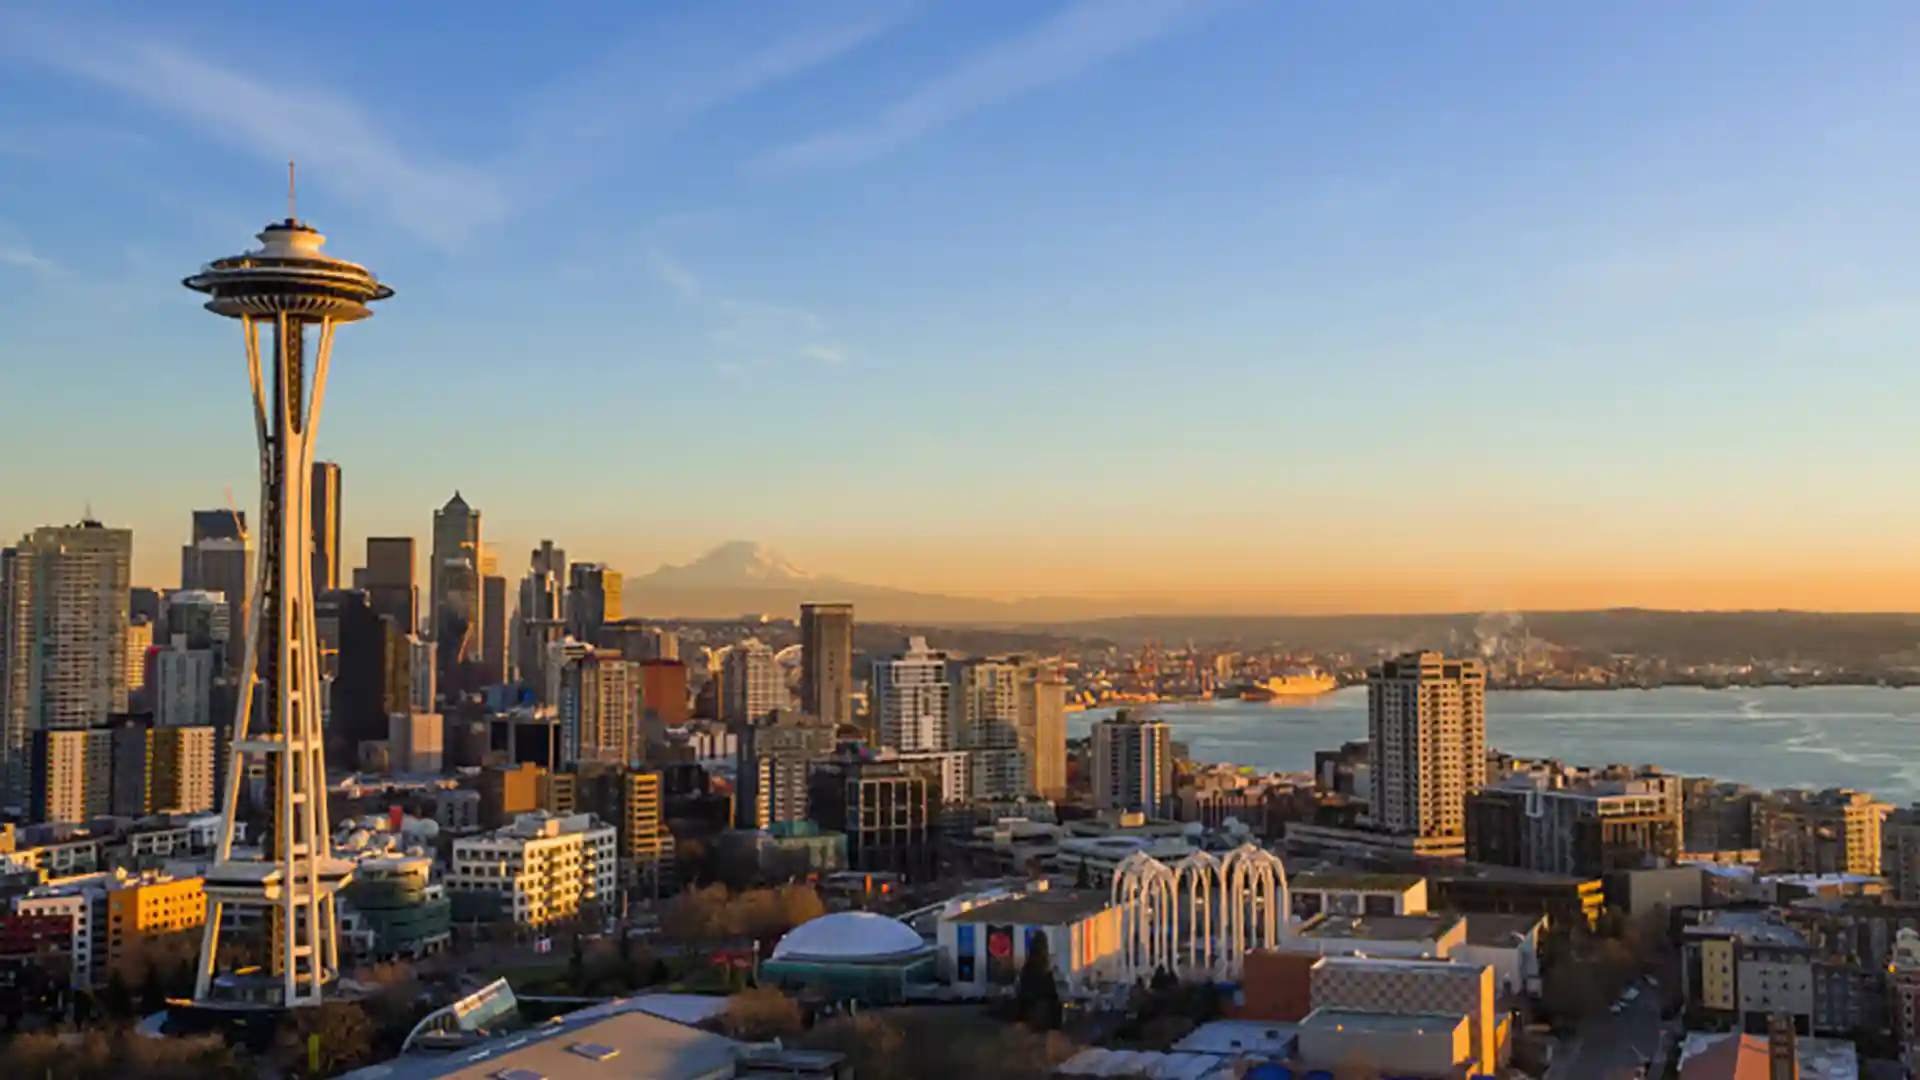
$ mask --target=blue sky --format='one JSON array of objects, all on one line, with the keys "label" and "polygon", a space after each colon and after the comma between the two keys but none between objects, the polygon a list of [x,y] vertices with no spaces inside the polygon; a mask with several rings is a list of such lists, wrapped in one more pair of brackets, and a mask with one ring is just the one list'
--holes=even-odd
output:
[{"label": "blue sky", "polygon": [[284,213],[284,161],[300,159],[300,213],[399,290],[373,321],[340,333],[320,445],[345,468],[347,534],[427,533],[431,510],[458,486],[482,511],[511,573],[540,535],[638,573],[732,537],[762,539],[818,571],[899,585],[994,594],[1153,594],[1270,608],[1666,603],[1920,606],[1906,465],[1916,459],[1916,264],[1914,7],[1895,3],[1327,4],[1150,0],[489,5],[343,3],[311,9],[239,3],[0,3],[0,532],[95,513],[137,530],[139,579],[170,581],[190,506],[252,501],[252,442],[237,330],[200,310],[177,280]]}]

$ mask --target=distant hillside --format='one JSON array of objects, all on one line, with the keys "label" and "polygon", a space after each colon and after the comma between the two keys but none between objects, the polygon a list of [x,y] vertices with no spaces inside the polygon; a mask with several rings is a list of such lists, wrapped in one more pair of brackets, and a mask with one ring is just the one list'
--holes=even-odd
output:
[{"label": "distant hillside", "polygon": [[848,581],[806,572],[766,546],[749,541],[733,541],[719,545],[691,563],[667,566],[626,582],[624,605],[630,615],[661,618],[729,618],[750,613],[793,617],[803,602],[854,602],[862,620],[905,623],[976,623],[1005,624],[1093,618],[1141,609],[1131,604],[1067,599],[1008,602],[924,593]]},{"label": "distant hillside", "polygon": [[[1244,647],[1279,646],[1303,650],[1377,653],[1403,648],[1476,649],[1482,613],[1230,616],[1150,614],[1174,606],[1163,601],[1038,598],[1010,602],[922,593],[810,574],[761,544],[736,541],[720,545],[689,564],[664,567],[628,582],[625,600],[628,613],[655,618],[732,619],[748,613],[793,618],[804,601],[843,601],[855,604],[862,624],[970,625],[1135,645],[1148,639]],[[1683,664],[1734,663],[1760,658],[1862,668],[1892,662],[1920,662],[1920,615],[1761,611],[1699,612],[1616,609],[1612,610],[1506,613],[1534,637],[1592,654],[1641,653]]]}]

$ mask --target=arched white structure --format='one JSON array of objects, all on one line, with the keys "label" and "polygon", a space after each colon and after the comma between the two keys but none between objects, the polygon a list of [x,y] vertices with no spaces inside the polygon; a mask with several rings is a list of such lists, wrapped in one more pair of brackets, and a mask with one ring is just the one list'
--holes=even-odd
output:
[{"label": "arched white structure", "polygon": [[1279,858],[1249,842],[1222,858],[1196,850],[1171,868],[1141,851],[1129,856],[1116,867],[1112,890],[1113,903],[1123,908],[1123,968],[1127,981],[1151,977],[1160,968],[1192,978],[1238,975],[1247,950],[1276,947],[1291,932],[1289,891],[1284,866]]},{"label": "arched white structure", "polygon": [[1223,946],[1225,965],[1231,973],[1238,973],[1245,953],[1253,949],[1276,947],[1291,932],[1290,913],[1290,895],[1283,863],[1277,856],[1248,842],[1227,855],[1221,862]]},{"label": "arched white structure", "polygon": [[1151,977],[1158,968],[1174,969],[1178,918],[1174,872],[1145,852],[1136,852],[1117,864],[1112,887],[1112,902],[1122,908],[1122,947],[1123,965],[1128,981]]},{"label": "arched white structure", "polygon": [[1196,851],[1173,866],[1177,890],[1185,900],[1187,949],[1186,970],[1189,975],[1215,970],[1219,960],[1219,920],[1217,916],[1224,882],[1220,860],[1205,851]]}]

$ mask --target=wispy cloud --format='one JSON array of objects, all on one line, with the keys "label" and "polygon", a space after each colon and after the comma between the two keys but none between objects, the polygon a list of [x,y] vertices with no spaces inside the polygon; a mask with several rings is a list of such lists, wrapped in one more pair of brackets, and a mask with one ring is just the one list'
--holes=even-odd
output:
[{"label": "wispy cloud", "polygon": [[707,281],[666,250],[656,247],[647,249],[645,264],[648,274],[698,311],[708,324],[707,337],[725,353],[715,364],[715,371],[732,378],[751,367],[798,358],[829,364],[845,363],[849,356],[843,344],[833,338],[828,321],[809,309],[745,298],[710,288]]},{"label": "wispy cloud", "polygon": [[700,279],[665,251],[655,248],[647,250],[647,271],[657,280],[667,285],[684,299],[693,299],[700,295],[703,285]]},{"label": "wispy cloud", "polygon": [[776,167],[803,168],[853,164],[884,156],[963,116],[1074,77],[1091,68],[1134,51],[1213,14],[1231,0],[1079,0],[1020,36],[995,44],[962,60],[958,65],[924,83],[887,108],[865,120],[813,136],[775,151],[768,162]]},{"label": "wispy cloud", "polygon": [[0,266],[26,271],[44,276],[58,276],[63,272],[61,267],[53,261],[37,254],[26,243],[0,237]]},{"label": "wispy cloud", "polygon": [[0,21],[15,54],[127,95],[152,108],[179,117],[210,138],[268,163],[302,158],[332,186],[351,198],[376,206],[400,224],[434,240],[450,242],[472,227],[499,221],[508,211],[507,197],[494,180],[477,168],[410,149],[352,100],[321,88],[255,77],[139,34],[85,32],[87,28],[18,20]]},{"label": "wispy cloud", "polygon": [[702,116],[840,59],[905,21],[915,9],[906,0],[822,0],[816,4],[765,4],[748,17],[717,25],[698,21],[660,29],[615,47],[520,101],[513,111],[519,144],[502,167],[516,188],[550,198],[607,164],[609,145],[642,152]]},{"label": "wispy cloud", "polygon": [[[730,103],[836,59],[898,24],[912,10],[899,0],[850,0],[839,7],[772,5],[766,18],[740,20],[721,35],[705,25],[663,30],[609,50],[507,108],[518,122],[505,124],[502,146],[460,156],[435,151],[388,119],[393,112],[338,90],[217,62],[148,27],[63,20],[49,9],[0,11],[0,55],[115,91],[144,106],[174,116],[206,137],[267,163],[297,158],[320,186],[372,207],[428,240],[448,245],[534,204],[559,196],[606,159]],[[0,152],[29,153],[41,144],[8,137]]]}]

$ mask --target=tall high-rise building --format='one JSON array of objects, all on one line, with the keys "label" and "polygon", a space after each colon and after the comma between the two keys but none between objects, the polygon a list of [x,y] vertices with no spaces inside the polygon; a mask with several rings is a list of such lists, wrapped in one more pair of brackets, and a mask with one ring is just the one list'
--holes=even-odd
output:
[{"label": "tall high-rise building", "polygon": [[[237,673],[244,662],[248,595],[253,575],[253,553],[248,539],[243,535],[208,535],[196,539],[182,550],[181,586],[185,590],[197,590],[219,593],[227,605],[229,633],[225,663],[230,674]],[[204,519],[208,523],[224,518],[234,529],[244,528],[244,519],[225,511],[194,511],[195,533],[199,532]]]},{"label": "tall high-rise building", "polygon": [[180,635],[159,649],[155,655],[152,702],[155,727],[163,728],[207,726],[213,724],[213,695],[214,681],[220,667],[219,659],[211,648],[190,648],[186,635]]},{"label": "tall high-rise building", "polygon": [[802,650],[800,691],[801,709],[831,725],[840,726],[852,724],[852,678],[854,605],[845,603],[806,603],[801,606],[800,635]]},{"label": "tall high-rise building", "polygon": [[665,824],[662,777],[659,772],[616,766],[591,764],[580,767],[574,776],[577,812],[588,813],[615,826],[621,883],[656,897],[673,851],[673,839]]},{"label": "tall high-rise building", "polygon": [[408,634],[390,617],[375,610],[368,592],[348,590],[338,594],[341,643],[338,670],[331,690],[332,704],[326,739],[330,766],[341,770],[357,767],[360,743],[388,739],[390,717],[432,710],[419,708],[413,698],[412,650]]},{"label": "tall high-rise building", "polygon": [[567,573],[566,554],[549,540],[542,540],[540,547],[531,553],[528,572],[521,580],[519,598],[514,625],[514,665],[517,678],[538,692],[549,647],[559,643],[565,631],[564,608]]},{"label": "tall high-rise building", "polygon": [[209,539],[242,540],[247,537],[245,512],[235,509],[224,508],[191,511],[190,545]]},{"label": "tall high-rise building", "polygon": [[1029,769],[1020,734],[1020,687],[1023,665],[1018,658],[990,657],[951,661],[948,666],[948,679],[951,690],[951,736],[954,748],[968,753],[973,797],[981,799],[1009,798],[1030,792]]},{"label": "tall high-rise building", "polygon": [[508,629],[507,580],[502,576],[488,575],[482,578],[481,658],[481,680],[486,685],[504,683],[507,677]]},{"label": "tall high-rise building", "polygon": [[431,618],[440,661],[440,681],[446,685],[459,664],[481,661],[480,622],[484,615],[481,591],[481,516],[457,491],[445,506],[435,512],[430,570]]},{"label": "tall high-rise building", "polygon": [[112,806],[112,731],[105,728],[86,729],[45,729],[34,731],[30,745],[31,770],[27,814],[30,822],[79,823],[109,814]]},{"label": "tall high-rise building", "polygon": [[215,779],[216,729],[211,726],[154,728],[151,738],[151,809],[157,812],[178,811],[192,813],[211,811],[215,806]]},{"label": "tall high-rise building", "polygon": [[1165,813],[1166,802],[1173,794],[1174,763],[1169,726],[1163,722],[1125,712],[1093,724],[1090,757],[1094,805],[1097,809],[1160,814]]},{"label": "tall high-rise building", "polygon": [[638,758],[636,747],[640,690],[639,664],[608,653],[589,649],[566,664],[563,670],[559,709],[563,761],[569,766],[580,763],[625,765]]},{"label": "tall high-rise building", "polygon": [[727,651],[722,667],[723,701],[723,719],[733,723],[747,723],[755,721],[786,705],[787,694],[783,676],[773,651],[757,639],[749,639],[735,645]]},{"label": "tall high-rise building", "polygon": [[579,641],[596,642],[604,624],[622,620],[622,576],[601,563],[575,563],[568,568],[568,589],[566,603],[567,631]]},{"label": "tall high-rise building", "polygon": [[1065,798],[1067,791],[1066,750],[1066,681],[1055,668],[1040,662],[1023,664],[1018,690],[1018,729],[1020,742],[1027,764],[1031,790],[1044,797],[1057,800]]},{"label": "tall high-rise building", "polygon": [[126,650],[132,538],[131,530],[108,528],[91,519],[75,526],[37,528],[4,556],[5,601],[0,617],[4,621],[5,663],[0,668],[0,720],[4,721],[3,755],[10,804],[21,807],[27,803],[33,732],[87,729],[104,723],[109,715],[127,710],[128,690]]},{"label": "tall high-rise building", "polygon": [[89,733],[92,738],[108,742],[110,747],[110,777],[109,814],[126,817],[139,817],[152,812],[152,726],[147,717],[115,717],[109,729],[95,729]]},{"label": "tall high-rise building", "polygon": [[1414,652],[1384,662],[1368,670],[1371,818],[1377,828],[1399,835],[1421,838],[1466,838],[1466,802],[1468,794],[1486,783],[1485,669],[1478,660],[1452,660],[1436,652]]},{"label": "tall high-rise building", "polygon": [[341,574],[341,471],[338,463],[319,461],[312,464],[309,493],[313,555],[312,560],[313,587],[315,594],[345,587]]},{"label": "tall high-rise building", "polygon": [[686,665],[677,659],[644,659],[640,662],[643,719],[663,727],[681,727],[689,720],[688,673]]},{"label": "tall high-rise building", "polygon": [[764,829],[779,822],[811,820],[810,775],[814,763],[832,755],[836,745],[835,726],[809,714],[777,709],[765,717],[741,726],[738,731],[735,828]]},{"label": "tall high-rise building", "polygon": [[128,695],[129,709],[146,702],[148,653],[155,641],[153,622],[145,617],[130,617],[126,627],[124,651],[125,663],[125,677]]},{"label": "tall high-rise building", "polygon": [[390,617],[409,635],[418,633],[421,629],[416,578],[416,544],[412,537],[370,537],[367,541],[366,563],[359,585],[367,594],[370,603],[377,613]]},{"label": "tall high-rise building", "polygon": [[924,637],[910,637],[905,651],[893,658],[874,661],[870,705],[881,745],[905,751],[933,751],[953,748],[950,728],[951,688],[947,680],[947,654],[930,649]]},{"label": "tall high-rise building", "polygon": [[156,643],[171,644],[176,638],[185,639],[185,648],[211,650],[217,654],[224,669],[229,641],[234,633],[230,610],[223,595],[212,591],[181,589],[168,592],[163,598],[160,623],[155,635]]}]

